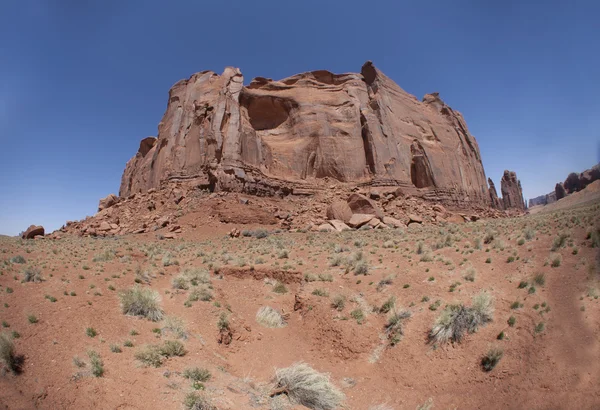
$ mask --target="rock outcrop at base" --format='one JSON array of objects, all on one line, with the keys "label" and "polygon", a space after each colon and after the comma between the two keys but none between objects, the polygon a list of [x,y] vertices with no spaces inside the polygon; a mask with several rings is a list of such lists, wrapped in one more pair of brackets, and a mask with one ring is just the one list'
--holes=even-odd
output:
[{"label": "rock outcrop at base", "polygon": [[44,236],[45,234],[45,230],[43,226],[30,225],[27,230],[22,233],[21,237],[24,239],[32,239],[36,237],[37,236]]},{"label": "rock outcrop at base", "polygon": [[308,72],[277,81],[258,77],[245,87],[240,69],[227,67],[221,76],[211,71],[203,71],[175,84],[170,91],[167,109],[158,128],[158,138],[147,138],[141,141],[137,154],[128,162],[122,178],[119,196],[126,197],[174,182],[212,191],[229,191],[268,196],[307,192],[321,181],[335,180],[341,183],[399,186],[406,193],[420,192],[422,197],[460,206],[479,205],[489,206],[489,194],[477,141],[469,132],[462,115],[445,104],[436,93],[428,94],[420,101],[404,91],[368,61],[359,73],[335,74],[325,71]]}]

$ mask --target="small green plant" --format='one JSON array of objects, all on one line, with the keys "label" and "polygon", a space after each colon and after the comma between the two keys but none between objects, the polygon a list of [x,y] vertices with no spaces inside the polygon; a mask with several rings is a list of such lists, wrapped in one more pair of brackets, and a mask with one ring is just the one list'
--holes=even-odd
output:
[{"label": "small green plant", "polygon": [[537,291],[536,290],[535,286],[531,285],[533,286],[530,286],[528,290],[528,294],[533,294]]},{"label": "small green plant", "polygon": [[96,336],[97,336],[97,331],[92,327],[87,327],[86,330],[86,334],[87,336],[92,338]]},{"label": "small green plant", "polygon": [[336,295],[333,299],[331,304],[333,308],[339,311],[341,311],[344,309],[346,301],[346,297],[345,296],[340,294],[341,295]]},{"label": "small green plant", "polygon": [[562,256],[559,254],[557,254],[551,257],[551,267],[558,267],[560,266],[562,261]]},{"label": "small green plant", "polygon": [[318,288],[313,290],[312,294],[316,296],[326,297],[329,295],[327,291],[323,289]]},{"label": "small green plant", "polygon": [[356,263],[356,264],[354,268],[354,274],[357,275],[367,275],[369,271],[369,267],[367,262],[365,260],[361,260]]},{"label": "small green plant", "polygon": [[546,278],[544,273],[539,273],[535,275],[533,280],[536,284],[540,286],[544,286],[545,284]]},{"label": "small green plant", "polygon": [[95,377],[102,377],[104,373],[104,365],[102,360],[100,356],[96,351],[91,350],[89,351],[88,352],[88,356],[90,360],[90,364],[92,373]]},{"label": "small green plant", "polygon": [[361,308],[358,308],[350,312],[351,317],[355,319],[356,320],[358,324],[362,324],[365,318],[364,313]]},{"label": "small green plant", "polygon": [[2,332],[0,335],[0,363],[8,370],[14,373],[18,373],[20,369],[19,358],[17,357],[13,340],[13,336],[8,332]]},{"label": "small green plant", "polygon": [[38,319],[35,315],[31,314],[29,316],[28,314],[28,319],[29,323],[33,324],[38,323]]},{"label": "small green plant", "polygon": [[132,341],[128,340],[127,340],[122,344],[126,347],[133,347],[134,345]]},{"label": "small green plant", "polygon": [[560,235],[555,238],[552,245],[551,250],[553,252],[565,246],[566,242],[567,238],[568,240],[569,235],[565,233],[561,233]]},{"label": "small green plant", "polygon": [[288,292],[288,290],[286,286],[281,282],[277,282],[273,287],[273,292],[280,294],[283,294]]},{"label": "small green plant", "polygon": [[167,358],[177,356],[184,356],[186,353],[185,349],[182,343],[176,340],[167,340],[161,345],[147,345],[135,353],[135,358],[147,366],[160,367]]},{"label": "small green plant", "polygon": [[507,263],[511,263],[515,261],[515,257],[511,255],[511,257],[510,255],[507,259]]},{"label": "small green plant", "polygon": [[493,261],[492,260],[491,258],[487,258],[485,262],[485,263],[489,264]]},{"label": "small green plant", "polygon": [[217,323],[217,326],[219,330],[225,330],[229,329],[229,321],[225,312],[222,312]]},{"label": "small green plant", "polygon": [[518,286],[519,289],[522,289],[527,287],[528,286],[528,282],[526,281],[521,281]]},{"label": "small green plant", "polygon": [[19,255],[12,257],[10,260],[11,263],[16,264],[22,264],[26,263],[26,262],[25,258],[20,255]]},{"label": "small green plant", "polygon": [[499,348],[491,348],[482,359],[481,363],[484,370],[488,372],[494,369],[494,368],[499,362],[503,356],[503,350]]},{"label": "small green plant", "polygon": [[545,326],[544,322],[539,322],[541,323],[537,324],[534,330],[536,334],[539,333],[543,332],[545,330]]},{"label": "small green plant", "polygon": [[111,352],[116,353],[121,353],[122,351],[121,347],[119,345],[115,344],[111,344],[110,347]]},{"label": "small green plant", "polygon": [[184,408],[187,410],[219,410],[213,404],[212,406],[210,399],[206,396],[202,394],[199,394],[195,392],[192,392],[187,394],[184,400]]},{"label": "small green plant", "polygon": [[395,296],[390,296],[382,305],[379,309],[380,314],[381,313],[387,313],[391,311],[395,306],[396,299]]},{"label": "small green plant", "polygon": [[184,378],[189,379],[195,382],[207,382],[211,377],[211,373],[207,369],[198,367],[194,367],[192,368],[188,368],[184,370],[183,375]]},{"label": "small green plant", "polygon": [[514,309],[518,309],[522,307],[523,305],[518,301],[513,302],[510,306],[510,308],[514,310]]}]

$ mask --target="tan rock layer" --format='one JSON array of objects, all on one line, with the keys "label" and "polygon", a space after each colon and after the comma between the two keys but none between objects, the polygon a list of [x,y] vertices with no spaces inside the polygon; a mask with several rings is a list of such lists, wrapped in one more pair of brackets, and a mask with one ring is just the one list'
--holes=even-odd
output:
[{"label": "tan rock layer", "polygon": [[143,139],[137,154],[128,162],[121,181],[120,196],[125,197],[159,187],[169,182],[183,182],[213,191],[234,191],[260,195],[286,195],[291,190],[303,191],[324,179],[334,179],[343,183],[401,186],[410,189],[423,191],[423,196],[456,204],[489,205],[489,193],[477,143],[469,131],[461,114],[451,109],[433,92],[419,102],[367,61],[360,72],[336,75],[326,71],[315,71],[297,75],[278,81],[258,77],[245,87],[240,69],[228,67],[221,76],[209,71],[200,72],[174,85],[170,91],[167,109],[158,128],[158,138]]}]

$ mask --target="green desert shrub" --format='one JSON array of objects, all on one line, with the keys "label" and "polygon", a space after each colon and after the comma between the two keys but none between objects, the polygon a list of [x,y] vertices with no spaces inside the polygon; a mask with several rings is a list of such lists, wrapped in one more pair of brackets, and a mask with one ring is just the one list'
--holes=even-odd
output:
[{"label": "green desert shrub", "polygon": [[41,271],[38,267],[32,266],[27,266],[22,270],[23,282],[31,282],[38,283],[42,281]]},{"label": "green desert shrub", "polygon": [[491,348],[481,360],[481,364],[484,370],[487,372],[491,371],[499,362],[503,356],[503,350],[499,348]]},{"label": "green desert shrub", "polygon": [[435,343],[445,343],[449,341],[456,342],[460,342],[466,333],[474,333],[480,327],[492,320],[493,316],[493,298],[487,293],[483,292],[474,297],[472,303],[472,307],[467,307],[462,304],[456,304],[448,305],[436,320],[429,336],[431,341]]},{"label": "green desert shrub", "polygon": [[9,371],[15,373],[19,372],[19,366],[18,359],[16,355],[15,348],[13,340],[13,336],[8,332],[2,332],[0,335],[0,363]]},{"label": "green desert shrub", "polygon": [[560,233],[554,240],[551,249],[553,252],[558,250],[559,249],[564,247],[569,236],[569,235],[565,233]]},{"label": "green desert shrub", "polygon": [[208,381],[211,377],[211,373],[207,369],[198,367],[194,367],[192,368],[188,368],[184,370],[183,375],[184,378],[189,379],[195,382],[204,382]]},{"label": "green desert shrub", "polygon": [[26,261],[24,257],[20,255],[19,255],[12,257],[10,260],[11,263],[16,264],[22,264],[26,263]]},{"label": "green desert shrub", "polygon": [[393,346],[399,342],[404,334],[403,331],[403,324],[404,320],[408,319],[412,315],[410,311],[402,311],[398,312],[393,312],[388,318],[387,323],[385,327],[386,334],[391,345]]},{"label": "green desert shrub", "polygon": [[256,316],[256,321],[263,326],[270,328],[278,328],[285,327],[286,323],[283,317],[277,310],[272,308],[268,306],[264,306],[258,309]]},{"label": "green desert shrub", "polygon": [[337,409],[345,398],[344,394],[332,384],[328,375],[318,372],[304,363],[296,363],[289,367],[276,370],[275,378],[276,388],[286,393],[293,403],[302,405],[310,409],[319,410],[332,410]]},{"label": "green desert shrub", "polygon": [[144,317],[152,321],[160,321],[163,317],[164,313],[160,306],[160,295],[154,290],[147,288],[143,288],[139,286],[136,286],[125,291],[120,294],[121,308],[123,313],[127,315]]},{"label": "green desert shrub", "polygon": [[92,350],[88,351],[88,356],[90,360],[90,365],[92,373],[95,377],[102,377],[104,373],[104,364],[100,356],[96,351]]},{"label": "green desert shrub", "polygon": [[184,400],[184,408],[187,410],[218,410],[217,407],[212,404],[210,399],[206,395],[195,392],[191,392],[187,394]]},{"label": "green desert shrub", "polygon": [[135,353],[135,358],[147,366],[160,367],[167,358],[177,356],[184,356],[186,353],[185,349],[182,343],[176,340],[167,340],[161,345],[146,345]]},{"label": "green desert shrub", "polygon": [[164,325],[162,329],[163,332],[167,331],[172,333],[176,337],[182,339],[187,339],[187,333],[185,323],[183,319],[173,316],[166,316],[164,319]]},{"label": "green desert shrub", "polygon": [[341,311],[344,309],[346,301],[346,297],[345,296],[340,294],[335,296],[332,301],[332,307],[339,311]]}]

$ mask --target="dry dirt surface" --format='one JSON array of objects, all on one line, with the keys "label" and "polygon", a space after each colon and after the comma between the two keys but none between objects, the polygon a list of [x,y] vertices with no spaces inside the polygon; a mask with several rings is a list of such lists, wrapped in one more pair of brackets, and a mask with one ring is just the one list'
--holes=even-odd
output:
[{"label": "dry dirt surface", "polygon": [[[185,232],[175,240],[159,240],[151,233],[121,237],[93,238],[64,234],[60,240],[0,238],[0,368],[0,408],[13,409],[337,409],[600,409],[600,299],[600,203],[586,206],[519,217],[435,226],[414,224],[402,229],[331,232],[283,232],[268,226],[244,227],[233,224],[207,225],[207,229]],[[445,341],[441,330],[449,328],[456,340]],[[226,235],[233,227],[242,230],[239,239]],[[308,365],[283,370],[301,361]],[[297,381],[308,375],[302,386]]]}]

